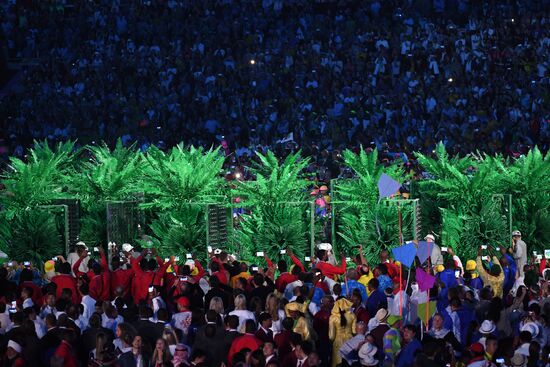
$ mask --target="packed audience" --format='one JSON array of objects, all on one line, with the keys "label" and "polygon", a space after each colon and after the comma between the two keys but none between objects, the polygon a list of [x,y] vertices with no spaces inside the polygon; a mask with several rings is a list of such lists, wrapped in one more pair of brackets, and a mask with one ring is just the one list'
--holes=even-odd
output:
[{"label": "packed audience", "polygon": [[548,66],[550,39],[549,0],[476,1],[460,0],[380,0],[352,1],[267,0],[260,2],[165,0],[118,1],[106,0],[69,2],[28,0],[3,2],[0,6],[0,28],[10,56],[35,62],[23,69],[19,91],[1,99],[0,130],[4,135],[0,154],[21,156],[34,139],[78,139],[82,144],[122,138],[125,144],[136,141],[144,150],[151,144],[169,147],[181,141],[206,146],[219,145],[223,140],[235,157],[249,156],[254,151],[281,146],[282,151],[297,143],[329,176],[340,173],[324,161],[335,152],[363,144],[412,160],[411,151],[431,152],[436,142],[443,141],[451,152],[466,154],[478,150],[516,155],[537,144],[547,151],[550,139]]},{"label": "packed audience", "polygon": [[[298,258],[287,248],[276,261],[259,252],[256,263],[246,263],[220,249],[211,251],[204,265],[191,254],[161,259],[154,249],[138,249],[129,244],[109,244],[107,254],[101,247],[89,252],[86,245],[79,241],[66,258],[57,256],[42,265],[9,261],[0,268],[0,345],[3,366],[115,366],[130,367],[225,366],[297,367],[316,366],[470,366],[548,366],[550,347],[550,304],[548,254],[528,257],[528,249],[519,232],[514,230],[511,247],[479,247],[477,259],[461,259],[449,248],[439,247],[431,234],[425,239],[432,250],[423,262],[417,256],[411,271],[390,256],[387,250],[380,251],[378,263],[367,263],[361,245],[352,259],[335,255],[329,243],[318,244],[312,261]],[[420,271],[436,279],[431,285],[418,275]]]}]

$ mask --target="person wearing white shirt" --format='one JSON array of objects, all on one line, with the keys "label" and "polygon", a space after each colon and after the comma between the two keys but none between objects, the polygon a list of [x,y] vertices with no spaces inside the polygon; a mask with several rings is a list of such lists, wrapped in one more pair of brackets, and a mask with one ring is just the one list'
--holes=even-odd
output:
[{"label": "person wearing white shirt", "polygon": [[527,246],[525,242],[521,238],[521,232],[517,230],[512,232],[513,245],[512,250],[513,248],[513,256],[516,261],[518,274],[521,278],[524,274],[524,267],[527,263]]},{"label": "person wearing white shirt", "polygon": [[82,298],[81,303],[82,304],[84,308],[83,315],[84,319],[88,320],[95,311],[95,308],[96,300],[92,298],[89,294],[89,289],[87,284],[83,284],[80,288],[80,293],[82,294]]},{"label": "person wearing white shirt", "polygon": [[239,319],[239,331],[243,327],[247,319],[251,319],[255,321],[255,317],[254,313],[246,309],[246,298],[243,294],[238,294],[234,300],[235,310],[230,312],[229,315],[236,315]]}]

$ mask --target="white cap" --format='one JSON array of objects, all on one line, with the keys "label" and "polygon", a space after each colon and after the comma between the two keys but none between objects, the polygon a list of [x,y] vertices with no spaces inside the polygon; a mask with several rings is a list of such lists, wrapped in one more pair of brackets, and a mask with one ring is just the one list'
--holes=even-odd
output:
[{"label": "white cap", "polygon": [[130,252],[133,248],[133,246],[132,245],[128,243],[124,243],[122,246],[123,251],[128,252]]},{"label": "white cap", "polygon": [[80,246],[85,248],[85,250],[88,250],[88,248],[86,244],[84,244],[86,243],[82,241],[78,241],[76,244],[76,246]]},{"label": "white cap", "polygon": [[332,245],[329,243],[320,243],[317,245],[317,249],[321,250],[330,251],[332,250]]},{"label": "white cap", "polygon": [[21,345],[16,342],[12,340],[9,340],[8,344],[8,348],[12,348],[14,350],[18,353],[20,353],[22,352],[22,348]]},{"label": "white cap", "polygon": [[183,264],[188,266],[192,269],[190,270],[194,269],[195,265],[195,264],[194,260],[190,259],[188,260]]},{"label": "white cap", "polygon": [[427,235],[426,235],[424,239],[427,240],[432,240],[430,241],[435,242],[435,238],[433,234],[429,234]]},{"label": "white cap", "polygon": [[512,232],[512,236],[520,236],[521,238],[521,232],[519,230],[515,230]]}]

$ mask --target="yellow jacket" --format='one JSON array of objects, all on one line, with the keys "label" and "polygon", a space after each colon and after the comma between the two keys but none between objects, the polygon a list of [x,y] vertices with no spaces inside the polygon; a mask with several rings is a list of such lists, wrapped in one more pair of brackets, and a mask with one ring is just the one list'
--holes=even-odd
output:
[{"label": "yellow jacket", "polygon": [[[340,349],[344,342],[351,338],[356,331],[356,315],[351,311],[352,303],[348,300],[343,298],[336,301],[331,313],[329,320],[329,339],[333,342],[332,365],[334,367],[341,363],[341,357],[339,353]],[[343,311],[346,322],[345,326],[341,326],[341,311]]]},{"label": "yellow jacket", "polygon": [[[502,298],[503,294],[504,272],[503,271],[496,277],[490,274],[483,268],[482,261],[480,255],[476,259],[476,263],[479,274],[482,279],[485,286],[490,285],[494,292],[494,296]],[[501,266],[499,261],[497,257],[493,255],[493,264]]]}]

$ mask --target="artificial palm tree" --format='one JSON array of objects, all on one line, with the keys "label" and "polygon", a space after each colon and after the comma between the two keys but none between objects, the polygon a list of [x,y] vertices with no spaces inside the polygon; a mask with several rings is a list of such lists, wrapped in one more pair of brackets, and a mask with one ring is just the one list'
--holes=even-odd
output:
[{"label": "artificial palm tree", "polygon": [[73,173],[78,160],[76,151],[73,142],[59,143],[52,150],[47,141],[35,143],[33,147],[29,150],[25,161],[11,156],[8,169],[1,174],[1,183],[6,187],[0,197],[0,248],[16,260],[37,260],[49,256],[62,253],[64,248],[62,238],[56,224],[54,216],[48,213],[44,206],[51,204],[53,200],[66,197],[66,178]]},{"label": "artificial palm tree", "polygon": [[356,179],[346,180],[338,180],[335,186],[333,209],[338,229],[336,235],[344,241],[339,243],[338,247],[347,253],[353,253],[353,247],[362,244],[369,260],[373,262],[380,250],[384,248],[394,247],[400,245],[399,216],[400,211],[402,220],[402,232],[405,237],[407,233],[413,233],[413,214],[409,206],[398,207],[399,204],[393,203],[389,200],[380,200],[378,188],[378,182],[383,172],[400,182],[404,182],[406,178],[403,168],[397,164],[393,164],[387,167],[379,163],[377,149],[369,153],[362,150],[357,154],[349,150],[343,152],[344,163],[353,170]]},{"label": "artificial palm tree", "polygon": [[152,234],[152,242],[158,246],[162,254],[168,255],[189,252],[204,253],[206,246],[206,230],[205,211],[208,203],[218,203],[224,205],[229,203],[223,194],[224,179],[221,173],[224,160],[223,156],[218,149],[205,150],[201,148],[190,147],[186,148],[181,144],[174,147],[167,153],[153,146],[148,151],[145,157],[145,162],[141,187],[145,195],[145,201],[142,205],[143,209],[150,211],[152,220],[150,227]]},{"label": "artificial palm tree", "polygon": [[290,154],[280,163],[274,153],[270,151],[265,155],[257,153],[260,162],[250,169],[256,177],[256,181],[248,182],[238,182],[232,193],[234,197],[241,197],[242,205],[246,210],[235,233],[236,246],[241,258],[252,259],[256,251],[264,251],[272,258],[278,258],[281,249],[290,248],[299,257],[309,254],[308,232],[309,228],[309,211],[308,191],[309,181],[304,178],[303,171],[308,164],[310,159],[302,159],[299,152]]}]

